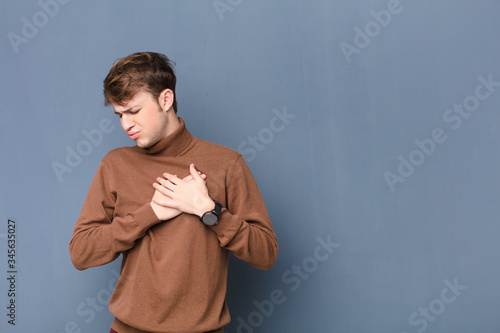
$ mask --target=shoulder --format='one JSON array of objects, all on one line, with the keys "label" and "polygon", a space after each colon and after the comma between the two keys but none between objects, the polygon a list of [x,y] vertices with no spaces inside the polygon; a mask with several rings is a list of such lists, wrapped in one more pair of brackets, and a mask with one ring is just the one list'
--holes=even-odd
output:
[{"label": "shoulder", "polygon": [[236,173],[241,173],[250,174],[250,171],[241,154],[233,149],[201,139],[195,139],[197,140],[191,152],[196,155],[198,159],[202,160],[205,165],[209,165],[213,168],[219,170],[225,170],[226,174],[230,175]]},{"label": "shoulder", "polygon": [[106,154],[102,159],[102,163],[110,163],[121,162],[122,160],[130,158],[131,156],[137,154],[137,147],[132,147],[124,146],[126,147],[121,147],[113,149]]},{"label": "shoulder", "polygon": [[196,138],[195,148],[200,152],[206,154],[233,161],[237,160],[240,155],[240,153],[232,149],[225,146],[210,142],[202,139]]}]

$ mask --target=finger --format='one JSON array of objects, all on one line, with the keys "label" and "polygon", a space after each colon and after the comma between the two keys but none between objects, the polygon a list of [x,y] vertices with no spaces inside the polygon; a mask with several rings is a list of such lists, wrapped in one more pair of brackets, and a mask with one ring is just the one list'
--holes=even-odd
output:
[{"label": "finger", "polygon": [[168,175],[169,178],[167,179],[159,177],[157,178],[157,182],[164,187],[172,191],[174,191],[174,190],[176,187],[181,181],[181,180],[172,175]]},{"label": "finger", "polygon": [[158,181],[158,183],[154,183],[153,186],[154,188],[164,195],[168,196],[170,198],[173,193],[173,188],[176,186],[168,181],[167,181],[160,178]]},{"label": "finger", "polygon": [[[183,181],[188,182],[193,180],[193,176],[191,174],[182,179]],[[205,180],[207,178],[206,174],[204,174],[199,171],[198,172],[198,173],[203,180]]]},{"label": "finger", "polygon": [[198,169],[197,171],[193,163],[191,164],[190,165],[190,172],[193,177],[193,179],[197,180],[201,180],[203,179],[200,175]]},{"label": "finger", "polygon": [[174,201],[170,200],[162,199],[153,198],[152,201],[156,204],[163,207],[172,208],[177,208],[175,207],[174,206]]},{"label": "finger", "polygon": [[193,179],[192,175],[189,175],[182,179],[183,181],[188,182],[192,180],[193,180]]},{"label": "finger", "polygon": [[163,177],[169,181],[174,184],[178,184],[181,180],[176,175],[168,174],[170,173],[165,173],[164,172]]}]

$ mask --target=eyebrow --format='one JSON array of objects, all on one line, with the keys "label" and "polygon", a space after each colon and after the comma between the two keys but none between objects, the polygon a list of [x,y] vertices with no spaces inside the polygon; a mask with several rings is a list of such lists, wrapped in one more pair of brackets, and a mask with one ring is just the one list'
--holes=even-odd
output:
[{"label": "eyebrow", "polygon": [[115,114],[118,115],[129,112],[131,112],[132,109],[138,108],[138,106],[136,105],[119,112],[115,110],[114,111]]}]

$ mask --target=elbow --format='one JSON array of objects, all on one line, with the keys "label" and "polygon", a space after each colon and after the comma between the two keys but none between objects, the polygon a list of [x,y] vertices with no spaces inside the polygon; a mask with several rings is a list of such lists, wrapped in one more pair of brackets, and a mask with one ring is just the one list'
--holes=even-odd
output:
[{"label": "elbow", "polygon": [[76,262],[72,260],[74,266],[77,270],[82,271],[86,269],[88,268],[81,263],[77,262]]},{"label": "elbow", "polygon": [[71,256],[71,260],[73,265],[77,270],[82,271],[88,268],[89,267],[85,266],[83,261],[79,260],[72,255]]},{"label": "elbow", "polygon": [[262,256],[263,260],[261,260],[257,263],[252,266],[258,269],[265,271],[270,269],[273,266],[277,259],[279,249],[278,248],[277,244],[275,243],[273,247],[270,248],[267,254],[267,255]]},{"label": "elbow", "polygon": [[73,265],[76,269],[81,271],[86,269],[89,268],[85,265],[82,254],[80,255],[75,247],[73,242],[70,242],[69,247],[70,257]]},{"label": "elbow", "polygon": [[253,266],[256,268],[260,270],[265,271],[269,270],[274,264],[274,261],[269,261],[269,262],[262,264],[261,264],[258,266]]}]

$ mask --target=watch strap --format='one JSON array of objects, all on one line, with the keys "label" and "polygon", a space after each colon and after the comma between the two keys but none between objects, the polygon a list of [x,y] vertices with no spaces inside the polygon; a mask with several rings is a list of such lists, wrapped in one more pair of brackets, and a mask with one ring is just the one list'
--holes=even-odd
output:
[{"label": "watch strap", "polygon": [[200,220],[202,223],[208,226],[212,226],[218,224],[219,220],[222,210],[222,206],[218,201],[214,200],[213,200],[215,205],[213,209],[204,213],[201,217]]}]

